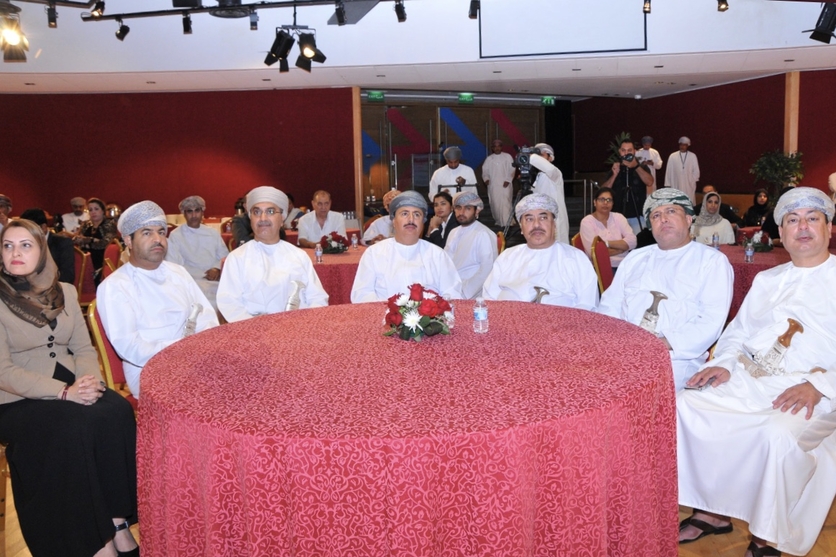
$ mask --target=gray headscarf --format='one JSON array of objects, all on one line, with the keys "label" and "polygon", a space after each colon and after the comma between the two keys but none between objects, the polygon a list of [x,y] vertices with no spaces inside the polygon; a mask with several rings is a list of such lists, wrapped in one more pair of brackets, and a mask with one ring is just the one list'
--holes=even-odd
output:
[{"label": "gray headscarf", "polygon": [[179,205],[179,211],[184,212],[187,210],[193,210],[200,209],[205,211],[206,207],[205,201],[202,197],[195,195],[186,198],[181,201]]},{"label": "gray headscarf", "polygon": [[484,209],[484,204],[480,197],[475,192],[469,191],[465,191],[456,194],[453,198],[453,206],[472,206],[481,210]]},{"label": "gray headscarf", "polygon": [[698,237],[700,234],[700,229],[705,226],[712,226],[717,224],[724,220],[719,211],[719,206],[717,212],[713,214],[709,213],[707,207],[707,202],[710,197],[713,196],[717,197],[719,203],[721,203],[721,196],[715,192],[709,192],[703,197],[701,209],[699,214],[694,221],[694,232]]},{"label": "gray headscarf", "polygon": [[684,210],[687,215],[694,216],[694,211],[692,203],[685,193],[677,189],[665,187],[658,189],[651,194],[646,200],[643,207],[643,212],[646,220],[649,221],[651,212],[657,208],[666,205],[680,205]]},{"label": "gray headscarf", "polygon": [[538,193],[532,193],[519,201],[515,209],[515,215],[518,222],[519,222],[523,214],[531,210],[542,209],[552,213],[556,219],[558,215],[558,206],[556,201],[549,195]]},{"label": "gray headscarf", "polygon": [[808,209],[814,209],[822,212],[827,216],[828,222],[833,222],[834,214],[834,202],[822,191],[816,188],[804,187],[796,187],[782,195],[775,206],[774,213],[775,222],[781,226],[784,217],[790,212],[803,208]]},{"label": "gray headscarf", "polygon": [[456,146],[450,146],[442,153],[446,161],[456,160],[460,161],[462,157],[462,152],[460,148]]},{"label": "gray headscarf", "polygon": [[426,220],[428,209],[428,203],[424,196],[413,190],[408,190],[397,195],[390,203],[389,207],[390,219],[394,219],[394,215],[398,209],[405,206],[417,208],[421,210],[424,216],[424,220]]},{"label": "gray headscarf", "polygon": [[138,230],[145,227],[154,226],[167,227],[166,214],[159,205],[152,201],[146,200],[132,205],[121,214],[116,227],[122,236],[129,236]]}]

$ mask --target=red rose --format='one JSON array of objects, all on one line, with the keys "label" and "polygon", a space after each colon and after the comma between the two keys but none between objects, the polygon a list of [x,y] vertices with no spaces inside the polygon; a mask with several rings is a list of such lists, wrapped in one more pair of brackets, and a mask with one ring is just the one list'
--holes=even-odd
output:
[{"label": "red rose", "polygon": [[441,313],[451,311],[451,307],[448,301],[442,298],[439,298],[436,302]]},{"label": "red rose", "polygon": [[320,241],[319,243],[323,245],[323,247],[328,246],[328,236],[323,236]]},{"label": "red rose", "polygon": [[420,304],[418,308],[418,313],[422,316],[435,317],[440,313],[438,304],[434,300],[428,299],[424,299]]},{"label": "red rose", "polygon": [[414,284],[409,286],[410,292],[410,300],[413,301],[419,301],[419,302],[423,300],[423,296],[424,288],[419,284]]},{"label": "red rose", "polygon": [[389,311],[386,316],[386,323],[392,326],[398,326],[402,324],[403,318],[399,312],[395,311]]}]

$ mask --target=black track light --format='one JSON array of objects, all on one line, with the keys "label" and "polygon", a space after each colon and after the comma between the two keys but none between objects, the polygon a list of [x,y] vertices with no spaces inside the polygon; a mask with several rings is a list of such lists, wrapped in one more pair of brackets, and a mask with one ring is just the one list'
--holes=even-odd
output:
[{"label": "black track light", "polygon": [[336,0],[335,5],[335,15],[338,25],[342,26],[346,24],[346,14],[344,4],[342,0]]},{"label": "black track light", "polygon": [[104,14],[105,10],[105,2],[102,0],[96,2],[93,9],[90,13],[91,16],[96,17],[100,17]]},{"label": "black track light", "polygon": [[320,63],[325,62],[326,58],[325,56],[316,46],[315,36],[310,33],[299,33],[299,41],[300,55],[315,62]]},{"label": "black track light", "polygon": [[651,12],[651,0],[645,0],[643,6],[643,13],[646,14],[650,14]]},{"label": "black track light", "polygon": [[115,35],[118,40],[123,41],[130,31],[130,28],[126,25],[124,25],[121,19],[116,21],[119,25],[119,28]]},{"label": "black track light", "polygon": [[295,39],[286,31],[277,29],[276,33],[276,37],[264,61],[265,65],[271,66],[278,61],[284,61],[284,66],[287,66],[287,57],[292,47],[295,43]]},{"label": "black track light", "polygon": [[258,29],[258,24],[259,18],[257,12],[253,10],[253,11],[250,12],[249,16],[250,26],[250,30],[255,31],[259,30]]},{"label": "black track light", "polygon": [[471,0],[470,4],[468,17],[471,19],[478,19],[478,13],[480,9],[480,0]]},{"label": "black track light", "polygon": [[311,59],[307,58],[304,54],[300,54],[297,59],[296,63],[296,67],[297,67],[309,73],[311,72]]},{"label": "black track light", "polygon": [[831,39],[834,35],[836,28],[836,4],[828,3],[823,8],[818,20],[815,28],[812,32],[810,38],[823,43],[830,44]]},{"label": "black track light", "polygon": [[192,35],[192,22],[189,14],[187,13],[183,15],[182,23],[184,35]]},{"label": "black track light", "polygon": [[729,6],[727,0],[718,0],[718,8],[717,8],[719,12],[724,12],[728,10]]},{"label": "black track light", "polygon": [[19,17],[16,15],[6,14],[6,17],[0,17],[0,47],[3,51],[3,61],[9,63],[22,63],[27,61],[25,52],[29,50],[29,44],[28,40],[20,27]]},{"label": "black track light", "polygon": [[399,23],[403,23],[407,20],[407,16],[403,2],[403,0],[396,0],[395,6],[395,10],[397,17]]},{"label": "black track light", "polygon": [[46,10],[48,22],[48,28],[57,28],[57,10],[54,3],[50,3]]},{"label": "black track light", "polygon": [[280,73],[285,73],[289,72],[289,66],[288,61],[285,57],[280,60]]}]

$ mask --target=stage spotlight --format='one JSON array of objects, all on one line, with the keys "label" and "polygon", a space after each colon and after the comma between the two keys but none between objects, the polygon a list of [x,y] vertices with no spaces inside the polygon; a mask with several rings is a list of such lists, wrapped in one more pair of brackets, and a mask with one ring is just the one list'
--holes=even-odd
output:
[{"label": "stage spotlight", "polygon": [[396,0],[395,6],[395,10],[397,17],[399,23],[403,23],[407,20],[407,16],[403,2],[403,0]]},{"label": "stage spotlight", "polygon": [[300,54],[297,59],[296,63],[296,67],[297,67],[309,73],[311,72],[311,59],[307,58],[304,54]]},{"label": "stage spotlight", "polygon": [[836,30],[836,4],[828,3],[823,8],[815,27],[811,34],[810,38],[823,43],[830,44],[831,39],[834,35],[834,30]]},{"label": "stage spotlight", "polygon": [[287,58],[282,58],[280,61],[280,73],[285,73],[289,72],[289,66]]},{"label": "stage spotlight", "polygon": [[48,27],[53,28],[57,28],[57,10],[54,3],[50,3],[46,10],[48,22]]},{"label": "stage spotlight", "polygon": [[29,50],[29,44],[28,40],[21,30],[17,16],[11,17],[0,18],[0,26],[3,30],[0,33],[0,47],[3,51],[3,56],[4,62],[14,63],[17,62],[26,62],[26,56],[25,52]]},{"label": "stage spotlight", "polygon": [[277,29],[276,37],[264,62],[267,66],[271,66],[277,61],[286,60],[290,50],[295,43],[295,39],[286,31]]},{"label": "stage spotlight", "polygon": [[250,26],[250,30],[255,31],[259,30],[258,29],[258,24],[259,18],[256,11],[251,11],[249,15]]},{"label": "stage spotlight", "polygon": [[96,2],[93,9],[90,13],[91,16],[96,17],[100,17],[104,14],[105,10],[105,2],[102,0]]},{"label": "stage spotlight", "polygon": [[119,24],[119,28],[115,35],[118,40],[123,41],[130,31],[130,29],[126,24],[125,26],[120,18],[117,22]]},{"label": "stage spotlight", "polygon": [[469,9],[469,13],[468,17],[471,19],[478,19],[478,13],[480,9],[480,0],[471,0]]},{"label": "stage spotlight", "polygon": [[718,11],[723,12],[727,11],[729,8],[728,2],[725,0],[718,0]]},{"label": "stage spotlight", "polygon": [[646,14],[650,14],[651,12],[651,0],[645,0],[643,6],[643,13]]},{"label": "stage spotlight", "polygon": [[302,55],[309,59],[313,58],[315,54],[316,48],[315,35],[308,33],[299,33],[299,47],[301,55]]},{"label": "stage spotlight", "polygon": [[336,0],[335,5],[335,15],[338,25],[342,26],[346,24],[346,16],[344,4],[342,0]]},{"label": "stage spotlight", "polygon": [[183,15],[182,23],[184,35],[192,35],[192,22],[189,14],[187,13]]}]

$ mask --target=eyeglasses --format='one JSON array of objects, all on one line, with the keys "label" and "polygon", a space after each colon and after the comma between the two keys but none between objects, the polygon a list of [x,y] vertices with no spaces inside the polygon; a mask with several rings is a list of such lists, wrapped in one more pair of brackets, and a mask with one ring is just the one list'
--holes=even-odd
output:
[{"label": "eyeglasses", "polygon": [[597,198],[596,201],[600,203],[606,204],[610,204],[613,203],[613,198]]},{"label": "eyeglasses", "polygon": [[271,217],[277,214],[281,215],[283,212],[281,208],[268,208],[263,210],[257,207],[251,210],[251,215],[257,218],[264,214]]}]

